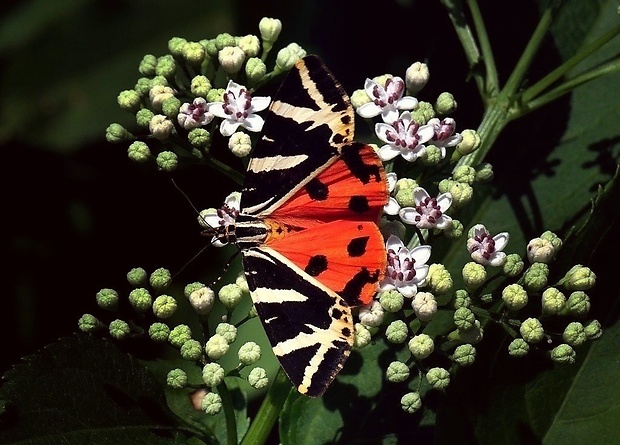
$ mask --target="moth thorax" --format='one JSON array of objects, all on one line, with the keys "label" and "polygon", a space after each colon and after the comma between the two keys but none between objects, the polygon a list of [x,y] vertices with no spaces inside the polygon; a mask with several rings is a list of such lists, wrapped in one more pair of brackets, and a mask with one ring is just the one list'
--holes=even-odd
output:
[{"label": "moth thorax", "polygon": [[219,225],[221,226],[205,229],[200,233],[204,236],[210,236],[224,245],[229,243],[233,243],[233,244],[237,242],[236,229],[236,225],[234,224]]},{"label": "moth thorax", "polygon": [[242,249],[257,246],[264,244],[268,236],[268,229],[264,221],[248,215],[240,215],[237,220],[235,228],[236,244]]}]

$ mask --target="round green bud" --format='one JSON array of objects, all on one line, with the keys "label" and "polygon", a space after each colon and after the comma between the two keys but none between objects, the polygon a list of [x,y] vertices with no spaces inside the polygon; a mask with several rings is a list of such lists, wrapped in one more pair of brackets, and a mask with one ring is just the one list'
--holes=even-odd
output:
[{"label": "round green bud", "polygon": [[201,40],[200,42],[205,48],[207,55],[212,58],[216,57],[219,50],[216,45],[216,43],[215,39],[209,39],[207,40]]},{"label": "round green bud", "polygon": [[400,320],[395,320],[390,323],[386,329],[386,337],[389,342],[396,344],[400,344],[404,342],[407,338],[408,334],[408,329],[407,325],[404,321]]},{"label": "round green bud", "polygon": [[127,322],[117,319],[110,322],[109,327],[109,331],[111,336],[116,339],[119,340],[126,338],[130,332],[130,328]]},{"label": "round green bud", "polygon": [[106,132],[105,136],[107,141],[111,143],[117,143],[124,142],[129,140],[134,139],[134,136],[121,125],[117,123],[113,123],[106,128]]},{"label": "round green bud", "polygon": [[542,310],[543,314],[548,315],[560,314],[566,303],[566,298],[564,294],[556,288],[550,287],[543,292],[541,299]]},{"label": "round green bud", "polygon": [[169,98],[174,97],[174,91],[171,87],[163,85],[153,85],[149,91],[149,99],[153,108],[156,110],[161,110],[163,101]]},{"label": "round green bud", "polygon": [[291,43],[280,50],[277,55],[276,60],[276,68],[279,72],[288,71],[294,66],[297,61],[306,56],[306,51],[296,43]]},{"label": "round green bud", "polygon": [[78,327],[82,332],[91,333],[95,331],[103,326],[99,320],[94,316],[90,314],[83,314],[78,321]]},{"label": "round green bud", "polygon": [[409,392],[402,397],[400,403],[401,401],[401,406],[402,410],[409,414],[413,414],[420,409],[422,405],[420,393],[416,392]]},{"label": "round green bud", "polygon": [[[136,113],[136,122],[140,127],[144,128],[148,128],[150,124],[151,121],[155,115],[150,109],[144,108],[143,108]],[[150,151],[149,154],[150,156]]]},{"label": "round green bud", "polygon": [[452,94],[447,92],[442,92],[438,97],[435,104],[435,109],[439,115],[447,115],[451,114],[455,111],[457,107],[457,103]]},{"label": "round green bud", "polygon": [[415,110],[411,112],[413,122],[417,123],[419,125],[423,125],[427,124],[429,120],[435,117],[435,111],[432,105],[428,102],[423,101],[419,101],[418,106]]},{"label": "round green bud", "polygon": [[149,92],[152,85],[151,84],[151,79],[150,79],[146,77],[142,77],[137,80],[135,87],[134,85],[134,90],[142,97],[148,95]]},{"label": "round green bud", "polygon": [[282,24],[280,20],[273,18],[263,17],[259,23],[259,30],[263,44],[266,49],[271,47],[273,43],[277,40],[282,28]]},{"label": "round green bud", "polygon": [[[484,182],[488,182],[492,180],[494,176],[493,168],[490,163],[480,163],[476,168],[476,181],[484,183]],[[472,130],[464,130],[467,131],[474,131]],[[458,144],[457,149],[458,151]]]},{"label": "round green bud", "polygon": [[410,94],[415,94],[422,90],[427,83],[430,77],[430,73],[428,67],[425,63],[415,62],[407,68],[405,78],[405,83],[407,90]]},{"label": "round green bud", "polygon": [[180,349],[180,353],[183,359],[191,361],[197,361],[201,358],[203,349],[201,344],[197,340],[191,339],[183,343]]},{"label": "round green bud", "polygon": [[150,285],[156,290],[160,291],[168,287],[172,280],[172,276],[169,270],[165,268],[158,268],[150,275],[149,280]]},{"label": "round green bud", "polygon": [[182,55],[185,60],[191,65],[195,66],[199,66],[205,59],[206,51],[203,45],[197,42],[187,42],[182,48]]},{"label": "round green bud", "polygon": [[408,178],[400,178],[396,183],[394,190],[395,194],[395,198],[398,203],[401,207],[415,207],[416,205],[414,196],[413,191],[418,185],[416,181],[412,179]]},{"label": "round green bud", "polygon": [[162,113],[170,119],[174,119],[178,115],[181,104],[181,100],[173,96],[167,98],[162,101]]},{"label": "round green bud", "polygon": [[420,158],[421,163],[426,166],[436,166],[442,161],[445,156],[445,149],[443,149],[434,145],[427,145],[423,153]]},{"label": "round green bud", "polygon": [[204,283],[198,282],[193,282],[188,284],[187,284],[184,288],[183,292],[185,297],[189,298],[191,294],[195,291],[205,287]]},{"label": "round green bud", "polygon": [[252,149],[252,144],[250,136],[246,133],[242,131],[239,131],[232,134],[229,139],[228,143],[228,147],[234,155],[241,158],[249,155]]},{"label": "round green bud", "polygon": [[193,128],[188,134],[188,139],[190,143],[193,147],[200,148],[207,148],[210,146],[211,138],[209,131],[203,128]]},{"label": "round green bud", "polygon": [[601,324],[598,320],[591,320],[585,324],[584,329],[585,334],[588,340],[592,340],[597,339],[601,336],[603,331]]},{"label": "round green bud", "polygon": [[191,330],[188,326],[184,324],[180,324],[172,329],[169,334],[168,339],[169,343],[177,348],[181,348],[183,344],[187,341],[191,339],[191,334],[192,336]]},{"label": "round green bud", "polygon": [[214,305],[215,299],[215,293],[208,287],[204,286],[192,291],[188,298],[190,304],[197,314],[201,315],[205,315],[209,314],[212,309]]},{"label": "round green bud", "polygon": [[534,318],[528,318],[522,322],[519,331],[521,335],[525,341],[531,344],[540,342],[544,337],[544,331],[543,327],[541,323],[538,319]]},{"label": "round green bud", "polygon": [[161,170],[169,172],[173,171],[177,168],[178,164],[178,157],[174,152],[170,151],[164,151],[159,153],[156,158],[156,162],[158,166]]},{"label": "round green bud", "polygon": [[234,325],[224,322],[218,324],[216,328],[215,333],[220,335],[224,337],[229,344],[233,343],[237,337],[237,329]]},{"label": "round green bud", "polygon": [[187,41],[185,38],[179,37],[172,37],[168,42],[168,50],[173,56],[178,58],[182,56],[182,51]]},{"label": "round green bud", "polygon": [[206,394],[201,403],[201,408],[209,415],[216,415],[221,411],[222,407],[222,400],[220,396],[215,393],[211,392]]},{"label": "round green bud", "polygon": [[170,387],[176,389],[181,389],[187,386],[188,380],[187,373],[183,370],[178,368],[172,370],[168,372],[166,379],[166,384]]},{"label": "round green bud", "polygon": [[235,37],[228,33],[222,33],[218,35],[217,35],[215,39],[215,45],[218,51],[221,51],[223,48],[228,47],[235,46],[236,42]]},{"label": "round green bud", "polygon": [[176,71],[176,63],[172,55],[165,55],[157,58],[157,63],[155,68],[155,72],[157,76],[162,76],[168,79],[172,79]]},{"label": "round green bud", "polygon": [[231,283],[224,286],[219,290],[218,295],[219,300],[225,305],[227,309],[231,310],[240,302],[243,295],[243,291],[236,283]]},{"label": "round green bud", "polygon": [[556,250],[556,251],[560,249],[562,245],[562,240],[554,233],[550,231],[545,231],[541,236],[541,238],[545,240],[550,242]]},{"label": "round green bud", "polygon": [[242,272],[237,275],[237,276],[235,280],[235,284],[236,284],[241,288],[242,292],[247,293],[249,293],[249,287],[244,273]]},{"label": "round green bud", "polygon": [[239,348],[238,353],[238,357],[241,364],[245,366],[251,365],[257,362],[261,358],[262,352],[260,347],[256,342],[249,341],[244,344]]},{"label": "round green bud", "polygon": [[221,88],[213,88],[209,90],[209,91],[206,98],[207,102],[223,102],[223,96],[226,91],[225,89]]},{"label": "round green bud", "polygon": [[381,305],[386,312],[395,313],[402,309],[404,302],[404,298],[402,294],[396,290],[390,290],[379,293],[379,301]]},{"label": "round green bud", "polygon": [[587,339],[584,326],[578,322],[570,322],[566,327],[563,332],[562,337],[565,342],[573,347],[577,347],[583,344]]},{"label": "round green bud", "polygon": [[[167,79],[163,76],[156,76],[151,79],[150,80],[150,85],[152,90],[155,87],[168,87],[170,92],[174,92],[175,91],[171,89],[173,88],[169,88],[169,83]],[[151,93],[152,94],[150,90],[149,92],[149,96],[152,101]]]},{"label": "round green bud", "polygon": [[452,290],[453,286],[453,281],[451,276],[449,272],[444,265],[440,264],[432,264],[429,266],[429,270],[427,278],[427,284],[431,290],[433,294],[438,295],[443,295],[448,293]]},{"label": "round green bud", "polygon": [[467,291],[463,289],[458,289],[455,293],[454,304],[454,308],[457,309],[461,307],[464,307],[469,308],[471,305],[471,299]]},{"label": "round green bud", "polygon": [[465,264],[462,270],[462,276],[466,287],[469,292],[473,291],[477,289],[485,283],[487,276],[486,268],[482,265],[472,261]]},{"label": "round green bud", "polygon": [[476,172],[474,168],[466,165],[458,166],[454,171],[452,175],[453,180],[471,185],[475,182],[476,178]]},{"label": "round green bud", "polygon": [[445,389],[449,385],[450,381],[450,375],[449,371],[443,368],[439,367],[435,367],[430,369],[429,369],[426,375],[426,378],[430,385],[435,389]]},{"label": "round green bud", "polygon": [[164,323],[158,322],[154,322],[149,328],[148,334],[151,339],[157,343],[162,343],[167,341],[169,337],[170,333],[170,328]]},{"label": "round green bud", "polygon": [[146,282],[147,277],[147,273],[144,268],[139,267],[137,268],[132,268],[127,274],[127,279],[130,285],[135,286],[143,286]]},{"label": "round green bud", "polygon": [[550,352],[550,357],[553,362],[560,364],[574,364],[576,358],[576,354],[574,350],[570,345],[566,344],[561,344],[553,348]]},{"label": "round green bud", "polygon": [[117,102],[121,109],[132,113],[136,113],[140,109],[141,105],[141,99],[140,95],[137,91],[133,90],[123,90],[117,97]]},{"label": "round green bud", "polygon": [[153,117],[149,123],[149,130],[154,137],[159,140],[164,140],[168,138],[174,129],[174,124],[164,115],[158,114],[153,116]]},{"label": "round green bud", "polygon": [[152,298],[148,290],[144,288],[136,288],[131,291],[128,298],[130,303],[135,310],[139,313],[144,313],[150,309],[152,304]]},{"label": "round green bud", "polygon": [[575,291],[570,294],[566,302],[565,308],[562,310],[562,314],[566,313],[575,316],[581,317],[585,316],[589,312],[591,305],[589,296],[582,291]]},{"label": "round green bud", "polygon": [[474,346],[470,344],[463,344],[456,347],[452,356],[452,360],[460,366],[464,367],[472,365],[474,363],[476,356],[476,350]]},{"label": "round green bud", "polygon": [[251,85],[255,85],[265,77],[267,70],[265,63],[259,58],[255,57],[252,57],[247,60],[245,67],[245,72],[247,81]]},{"label": "round green bud", "polygon": [[240,71],[244,64],[246,55],[242,49],[237,46],[228,46],[221,49],[218,53],[218,59],[223,70],[228,74],[234,74]]},{"label": "round green bud", "polygon": [[115,290],[107,288],[105,288],[96,293],[96,300],[99,307],[106,310],[110,310],[114,311],[118,308],[119,296]]},{"label": "round green bud", "polygon": [[216,363],[208,363],[203,367],[202,374],[202,379],[206,385],[212,388],[217,386],[224,381],[225,374],[225,370],[220,364]]},{"label": "round green bud", "polygon": [[502,273],[509,277],[514,277],[518,275],[522,272],[524,267],[524,263],[521,257],[517,254],[513,253],[506,256],[506,261],[502,267]]},{"label": "round green bud", "polygon": [[509,344],[508,348],[508,352],[510,356],[517,357],[522,357],[526,355],[529,351],[529,345],[524,339],[520,338],[516,338]]},{"label": "round green bud", "polygon": [[370,102],[371,100],[370,98],[364,89],[356,89],[351,95],[350,100],[353,107],[356,110],[363,105]]},{"label": "round green bud", "polygon": [[151,158],[151,153],[149,148],[147,144],[141,141],[134,141],[129,145],[128,150],[128,158],[134,162],[143,163],[149,161]]},{"label": "round green bud", "polygon": [[561,281],[565,288],[572,291],[581,291],[591,289],[595,284],[596,276],[589,267],[579,265],[574,265],[567,273]]},{"label": "round green bud", "polygon": [[371,341],[371,334],[367,327],[360,323],[355,323],[355,329],[354,348],[360,349],[368,345]]},{"label": "round green bud", "polygon": [[434,350],[434,344],[433,340],[429,335],[425,334],[418,334],[413,337],[408,343],[408,348],[413,356],[418,360],[426,359]]},{"label": "round green bud", "polygon": [[198,75],[193,77],[191,81],[190,88],[192,94],[196,96],[206,98],[208,93],[211,89],[212,85],[210,81],[206,76],[202,75]]},{"label": "round green bud", "polygon": [[155,75],[155,68],[157,63],[157,59],[154,55],[148,54],[143,57],[140,63],[138,69],[140,73],[144,76],[151,77]]},{"label": "round green bud", "polygon": [[469,308],[465,307],[461,307],[455,310],[453,317],[454,322],[457,328],[462,331],[467,331],[475,327],[476,318],[473,312]]},{"label": "round green bud", "polygon": [[[481,142],[481,138],[475,130],[471,129],[466,129],[461,132],[462,139],[460,143],[456,145],[456,151],[463,156],[472,153],[477,150],[480,146]],[[485,176],[488,175],[488,169],[483,175]],[[488,178],[484,181],[492,179]],[[492,175],[492,168],[490,171]],[[477,178],[478,181],[482,180]]]},{"label": "round green bud", "polygon": [[263,389],[267,387],[269,383],[268,377],[266,371],[261,367],[255,367],[249,372],[247,380],[250,385],[251,386],[256,389]]},{"label": "round green bud", "polygon": [[511,310],[516,311],[521,309],[527,305],[528,301],[528,295],[525,289],[519,284],[514,283],[505,287],[502,291],[502,299],[507,308]]},{"label": "round green bud", "polygon": [[176,299],[171,296],[167,295],[159,295],[153,303],[153,312],[157,318],[166,319],[172,316],[176,312],[177,308],[177,303]]},{"label": "round green bud", "polygon": [[523,276],[523,281],[524,285],[528,290],[533,292],[537,292],[541,290],[547,285],[549,272],[549,268],[547,264],[543,263],[533,263],[525,272]]},{"label": "round green bud", "polygon": [[261,47],[260,41],[258,37],[250,34],[240,38],[237,44],[239,48],[241,48],[247,57],[251,58],[255,58],[259,54]]},{"label": "round green bud", "polygon": [[217,360],[223,356],[228,352],[229,348],[229,344],[223,336],[219,334],[214,334],[207,342],[205,346],[205,351],[211,360]]},{"label": "round green bud", "polygon": [[408,379],[410,372],[409,367],[404,363],[398,361],[394,361],[389,364],[386,372],[386,376],[388,381],[393,383],[397,383],[402,382]]},{"label": "round green bud", "polygon": [[[452,195],[453,201],[452,205],[457,208],[461,208],[470,202],[473,196],[473,189],[471,185],[465,183],[459,182],[453,180],[448,183],[449,187],[447,191]],[[443,179],[440,183],[440,189],[441,187],[441,182],[447,181]]]},{"label": "round green bud", "polygon": [[458,329],[452,332],[448,336],[448,340],[471,344],[475,344],[479,342],[483,339],[483,333],[484,333],[479,320],[476,320],[473,326],[469,330],[465,331]]}]

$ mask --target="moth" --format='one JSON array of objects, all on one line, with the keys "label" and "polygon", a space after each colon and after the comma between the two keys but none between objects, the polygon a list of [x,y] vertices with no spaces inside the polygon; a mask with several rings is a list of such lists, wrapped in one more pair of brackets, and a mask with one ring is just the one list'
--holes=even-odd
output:
[{"label": "moth", "polygon": [[370,302],[386,269],[386,249],[377,221],[388,198],[386,175],[381,161],[370,146],[354,141],[354,111],[343,88],[319,58],[311,55],[300,60],[284,79],[268,111],[262,133],[250,158],[241,195],[241,208],[233,223],[216,229],[216,239],[237,244],[241,252],[244,271],[254,305],[274,351],[284,371],[300,393],[314,397],[322,395],[345,363],[354,341],[354,327],[351,308]]}]

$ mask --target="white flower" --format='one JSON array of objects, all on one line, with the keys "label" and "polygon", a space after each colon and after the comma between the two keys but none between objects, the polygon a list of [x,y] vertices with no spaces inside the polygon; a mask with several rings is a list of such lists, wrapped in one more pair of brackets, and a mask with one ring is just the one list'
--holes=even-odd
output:
[{"label": "white flower", "polygon": [[177,119],[179,124],[186,130],[190,130],[199,126],[203,126],[211,122],[214,117],[214,115],[207,110],[207,103],[205,99],[201,97],[197,97],[192,103],[185,103],[181,105]]},{"label": "white flower", "polygon": [[421,229],[429,229],[433,228],[444,229],[448,227],[452,224],[452,218],[445,214],[446,210],[452,205],[452,197],[450,193],[445,193],[441,194],[436,198],[431,198],[424,188],[416,187],[413,191],[416,206],[402,208],[399,213],[401,220],[406,223],[414,225]]},{"label": "white flower", "polygon": [[380,325],[383,320],[384,316],[384,310],[379,301],[377,300],[373,300],[366,305],[361,307],[358,314],[361,323],[365,326],[372,327],[376,327]]},{"label": "white flower", "polygon": [[223,96],[223,102],[214,102],[208,104],[208,111],[218,117],[224,119],[220,126],[220,131],[222,135],[227,137],[231,135],[241,126],[252,132],[261,132],[264,122],[263,118],[254,113],[267,109],[271,100],[270,97],[252,97],[249,93],[246,88],[230,80]]},{"label": "white flower", "polygon": [[412,298],[416,295],[418,286],[423,286],[429,271],[429,267],[426,263],[430,257],[431,253],[431,246],[425,245],[416,247],[410,251],[398,237],[392,235],[387,240],[386,245],[388,260],[388,264],[386,274],[380,286],[380,290],[384,291],[396,289],[404,296],[408,298]]},{"label": "white flower", "polygon": [[437,118],[433,118],[428,121],[427,125],[432,126],[434,131],[434,134],[431,141],[432,144],[438,147],[451,147],[460,143],[463,139],[461,133],[455,133],[456,123],[454,119],[450,118],[445,118],[441,120]]},{"label": "white flower", "polygon": [[505,232],[500,233],[493,238],[483,224],[476,224],[470,232],[470,237],[467,241],[467,247],[472,259],[478,263],[483,265],[500,266],[504,264],[506,260],[506,254],[502,251],[505,247],[509,239],[509,234]]},{"label": "white flower", "polygon": [[410,110],[415,108],[418,104],[417,99],[411,96],[403,96],[405,85],[404,81],[399,77],[391,77],[386,80],[385,87],[371,79],[366,79],[364,87],[365,91],[372,101],[362,105],[357,109],[357,113],[364,118],[371,118],[381,114],[384,122],[394,122],[398,117],[398,110]]},{"label": "white flower", "polygon": [[[397,215],[400,209],[400,206],[394,197],[390,196],[387,202],[384,207],[384,213],[391,215]],[[388,186],[389,193],[393,193],[397,181],[397,177],[396,173],[391,172],[386,175]]]},{"label": "white flower", "polygon": [[203,227],[210,233],[215,233],[210,243],[216,247],[221,247],[227,244],[217,232],[220,227],[225,227],[230,225],[234,225],[240,210],[241,192],[232,192],[225,200],[223,206],[218,209],[207,209],[200,212],[198,219],[199,224]]},{"label": "white flower", "polygon": [[382,123],[375,124],[375,132],[378,138],[386,144],[379,148],[379,157],[384,161],[388,161],[394,158],[400,154],[403,158],[409,162],[413,162],[424,153],[425,148],[424,144],[432,138],[434,134],[434,127],[431,125],[426,125],[420,126],[414,122],[410,112],[406,111],[401,114],[399,118],[394,120],[392,124]]}]

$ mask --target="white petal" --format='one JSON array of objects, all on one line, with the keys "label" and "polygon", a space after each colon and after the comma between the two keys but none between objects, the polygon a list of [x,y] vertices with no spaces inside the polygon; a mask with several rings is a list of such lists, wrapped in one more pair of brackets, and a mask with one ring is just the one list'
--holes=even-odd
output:
[{"label": "white petal", "polygon": [[217,237],[213,237],[211,241],[211,244],[215,247],[222,247],[228,244],[227,242],[223,242],[217,239]]},{"label": "white petal", "polygon": [[413,191],[414,201],[415,199],[416,204],[418,204],[422,202],[428,198],[430,198],[430,196],[426,190],[424,188],[420,187],[416,187]]},{"label": "white petal", "polygon": [[[427,245],[416,246],[411,252],[410,255],[417,262],[415,263],[424,264],[430,259],[431,253],[431,246]],[[417,266],[416,269],[417,271]]]},{"label": "white petal", "polygon": [[236,131],[240,124],[238,121],[230,119],[224,119],[220,125],[220,131],[223,136],[228,137],[230,136]]},{"label": "white petal", "polygon": [[228,119],[229,115],[225,113],[224,108],[223,109],[224,102],[213,102],[208,104],[207,109],[209,113],[211,113],[217,117],[224,119]]},{"label": "white petal", "polygon": [[267,108],[271,101],[270,95],[265,97],[260,96],[258,97],[253,97],[251,100],[251,108],[253,112],[258,112],[263,110]]},{"label": "white petal", "polygon": [[367,93],[368,97],[372,99],[374,96],[374,90],[375,86],[377,86],[382,89],[384,88],[378,84],[373,80],[369,78],[366,78],[364,85],[364,89]]},{"label": "white petal", "polygon": [[232,80],[230,80],[226,88],[226,92],[233,92],[235,97],[238,97],[241,89],[246,89],[245,87],[239,84],[238,84]]},{"label": "white petal", "polygon": [[251,114],[243,121],[242,126],[250,131],[255,132],[260,132],[262,129],[264,123],[264,119],[260,116],[255,114]]},{"label": "white petal", "polygon": [[395,252],[399,252],[402,247],[404,247],[404,244],[401,239],[394,235],[390,235],[386,243],[386,250],[392,250]]},{"label": "white petal", "polygon": [[506,261],[506,254],[503,252],[495,252],[489,259],[488,263],[492,266],[502,266]]},{"label": "white petal", "polygon": [[503,232],[493,237],[493,239],[495,242],[495,250],[498,251],[502,251],[505,247],[507,244],[509,240],[509,235],[507,232]]},{"label": "white petal", "polygon": [[389,281],[385,280],[380,284],[379,289],[381,291],[387,291],[396,289],[396,286]]},{"label": "white petal", "polygon": [[440,208],[441,211],[444,212],[451,206],[452,202],[452,197],[450,193],[446,192],[447,193],[440,194],[437,198],[437,203]]},{"label": "white petal", "polygon": [[381,111],[381,114],[383,121],[387,123],[392,123],[399,119],[399,114],[397,108],[392,104],[388,104],[390,105],[386,105]]},{"label": "white petal", "polygon": [[381,113],[381,108],[373,102],[368,102],[358,107],[356,111],[358,115],[364,118],[373,118]]},{"label": "white petal", "polygon": [[426,124],[428,125],[419,126],[417,133],[419,140],[420,143],[425,143],[431,140],[435,133],[434,132],[434,127],[431,125]]},{"label": "white petal", "polygon": [[394,127],[391,125],[384,123],[376,123],[375,126],[375,133],[377,137],[385,143],[390,143],[390,142],[387,138],[387,134],[390,133],[394,132]]},{"label": "white petal", "polygon": [[398,290],[404,297],[409,298],[413,298],[417,293],[417,286],[413,284],[409,284],[409,285],[398,287]]},{"label": "white petal", "polygon": [[441,229],[445,229],[451,225],[452,223],[452,218],[449,216],[444,214],[437,220],[436,224],[436,228]]},{"label": "white petal", "polygon": [[399,109],[404,110],[402,109],[407,110],[415,109],[418,105],[418,101],[415,97],[409,96],[404,96],[396,102],[396,107]]},{"label": "white petal", "polygon": [[233,192],[232,192],[226,197],[225,202],[226,205],[239,211],[240,210],[241,192],[237,191]]},{"label": "white petal", "polygon": [[426,148],[422,145],[418,145],[415,149],[411,150],[407,150],[402,153],[402,157],[407,161],[409,162],[413,162],[417,160],[424,152]]},{"label": "white petal", "polygon": [[383,209],[385,214],[392,215],[397,215],[400,209],[400,206],[394,197],[389,197],[388,203],[385,205]]},{"label": "white petal", "polygon": [[427,265],[422,265],[422,266],[414,268],[416,272],[416,282],[418,286],[423,286],[428,275],[429,270],[429,266]]},{"label": "white petal", "polygon": [[387,184],[388,182],[388,189],[390,193],[394,190],[397,180],[397,174],[393,172],[391,172],[386,174]]},{"label": "white petal", "polygon": [[381,160],[385,162],[393,159],[399,155],[401,151],[397,148],[388,144],[386,144],[380,148],[378,154]]},{"label": "white petal", "polygon": [[401,209],[399,212],[399,216],[401,220],[405,223],[410,224],[416,224],[416,217],[420,215],[419,214],[413,207],[406,207]]}]

